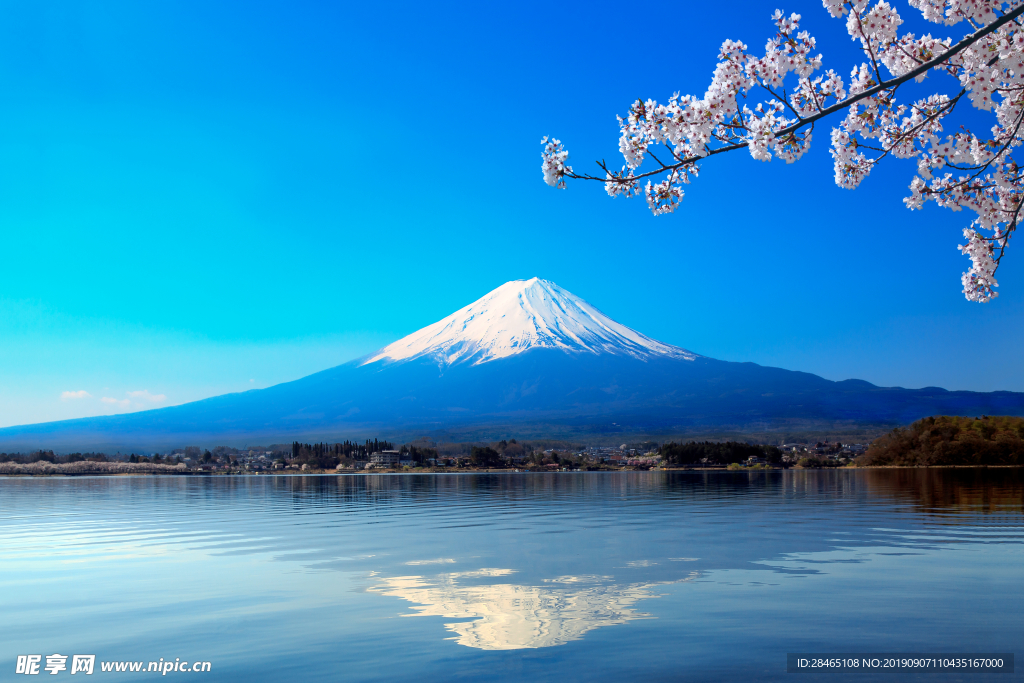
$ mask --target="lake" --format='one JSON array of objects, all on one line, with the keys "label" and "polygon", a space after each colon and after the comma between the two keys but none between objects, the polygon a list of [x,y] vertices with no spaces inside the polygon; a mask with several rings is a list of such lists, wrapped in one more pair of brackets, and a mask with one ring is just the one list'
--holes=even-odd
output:
[{"label": "lake", "polygon": [[[96,654],[95,675],[105,679],[153,678],[154,673],[102,673],[101,661],[209,661],[210,673],[166,674],[222,681],[342,680],[347,681],[632,681],[848,680],[852,674],[786,674],[787,652],[1013,653],[1024,641],[1024,483],[1020,470],[984,469],[320,476],[0,478],[0,680],[12,679],[18,655],[84,654]],[[856,674],[854,680],[1024,680],[1020,662],[1014,674]]]}]

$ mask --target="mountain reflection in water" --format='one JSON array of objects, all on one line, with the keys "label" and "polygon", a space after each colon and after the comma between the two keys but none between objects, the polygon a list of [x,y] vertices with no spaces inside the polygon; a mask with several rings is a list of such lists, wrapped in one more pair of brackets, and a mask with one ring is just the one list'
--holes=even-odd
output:
[{"label": "mountain reflection in water", "polygon": [[[1020,587],[1024,539],[1024,469],[913,469],[329,476],[0,478],[0,634],[9,667],[17,654],[93,653],[105,661],[144,661],[171,656],[212,662],[218,683],[306,680],[537,683],[693,680],[712,683],[797,681],[786,673],[786,652],[1015,652],[1024,632],[1024,592]],[[839,681],[833,674],[803,674],[796,683]],[[887,673],[857,675],[858,683],[893,681]],[[956,677],[965,682],[992,678],[980,672]]]},{"label": "mountain reflection in water", "polygon": [[580,639],[590,630],[652,617],[633,608],[638,601],[660,596],[651,590],[659,586],[694,579],[699,573],[693,572],[681,581],[646,583],[614,584],[608,576],[565,576],[547,580],[548,586],[535,586],[510,583],[496,583],[480,585],[460,585],[462,579],[501,578],[515,574],[514,570],[485,568],[476,571],[442,574],[430,579],[419,576],[403,576],[388,578],[369,590],[387,596],[398,597],[413,603],[414,613],[404,616],[435,616],[471,620],[444,624],[446,629],[458,635],[453,640],[461,645],[484,650],[512,650],[551,647]]}]

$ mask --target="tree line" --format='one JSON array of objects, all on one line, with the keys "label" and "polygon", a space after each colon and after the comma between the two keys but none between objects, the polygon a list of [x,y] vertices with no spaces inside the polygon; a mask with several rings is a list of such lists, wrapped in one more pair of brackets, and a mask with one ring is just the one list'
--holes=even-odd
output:
[{"label": "tree line", "polygon": [[387,450],[394,450],[393,444],[385,440],[379,440],[375,438],[372,441],[368,439],[362,444],[347,440],[343,442],[329,443],[324,442],[312,444],[296,442],[292,442],[292,456],[291,460],[297,464],[304,464],[313,469],[333,469],[343,460],[367,461],[371,453]]},{"label": "tree line", "polygon": [[54,463],[69,463],[85,461],[106,462],[110,459],[106,454],[89,452],[84,453],[78,452],[62,456],[56,454],[51,450],[39,450],[28,454],[16,453],[0,453],[0,462],[11,462],[25,464],[43,461]]},{"label": "tree line", "polygon": [[778,447],[767,445],[755,445],[732,441],[720,443],[706,441],[702,442],[693,442],[684,443],[671,442],[660,447],[659,452],[668,464],[679,465],[713,464],[724,465],[746,461],[751,457],[763,458],[768,464],[778,464],[782,462],[782,452]]},{"label": "tree line", "polygon": [[[174,465],[181,463],[183,458],[180,455],[176,456],[170,455],[164,456],[155,453],[151,456],[139,455],[133,453],[128,456],[128,462],[133,463],[148,463]],[[205,453],[209,454],[209,450]],[[208,458],[205,462],[209,462]],[[71,459],[69,462],[73,462]]]},{"label": "tree line", "polygon": [[400,450],[404,460],[405,459],[411,460],[418,465],[424,465],[429,460],[435,460],[439,457],[437,449],[407,445],[403,445]]},{"label": "tree line", "polygon": [[1004,416],[961,417],[953,416],[936,416],[916,421],[906,428],[898,428],[873,442],[864,455],[857,459],[857,464],[863,466],[939,466],[1024,465],[1024,418]]}]

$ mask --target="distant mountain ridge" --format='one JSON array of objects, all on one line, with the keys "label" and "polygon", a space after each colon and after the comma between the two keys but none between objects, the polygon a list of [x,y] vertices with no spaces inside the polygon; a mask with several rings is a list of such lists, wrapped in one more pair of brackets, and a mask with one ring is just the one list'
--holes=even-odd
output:
[{"label": "distant mountain ridge", "polygon": [[479,436],[553,432],[582,436],[622,432],[675,435],[714,428],[767,431],[796,422],[876,426],[906,424],[929,415],[1024,415],[1024,392],[950,392],[936,387],[916,390],[879,387],[857,379],[835,382],[807,373],[712,359],[650,338],[614,321],[584,300],[550,282],[535,278],[507,283],[451,315],[361,359],[277,386],[144,412],[22,426],[0,429],[0,452],[38,448],[142,450],[195,443],[204,445],[282,442],[295,438],[307,440],[470,430]]}]

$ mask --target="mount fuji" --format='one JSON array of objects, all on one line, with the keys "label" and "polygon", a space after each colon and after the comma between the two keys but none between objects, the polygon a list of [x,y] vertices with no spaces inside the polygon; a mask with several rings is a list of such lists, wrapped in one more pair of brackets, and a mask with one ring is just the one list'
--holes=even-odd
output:
[{"label": "mount fuji", "polygon": [[447,317],[392,344],[371,355],[363,364],[385,361],[391,362],[430,358],[443,367],[467,363],[475,365],[519,355],[537,349],[554,349],[570,354],[578,354],[627,356],[642,361],[658,357],[693,360],[698,356],[684,349],[660,343],[614,321],[580,298],[549,281],[534,278],[526,281],[511,281],[494,290],[482,298]]},{"label": "mount fuji", "polygon": [[921,389],[882,388],[861,380],[830,381],[809,373],[712,359],[650,338],[611,319],[590,304],[548,280],[534,279],[509,282],[447,317],[362,358],[285,384],[145,412],[0,428],[0,450],[52,449],[153,449],[190,443],[235,445],[283,441],[448,433],[487,439],[507,435],[583,436],[616,433],[679,435],[711,430],[752,431],[806,427],[895,426],[929,415],[1024,414],[1024,393],[948,391],[933,387]]}]

